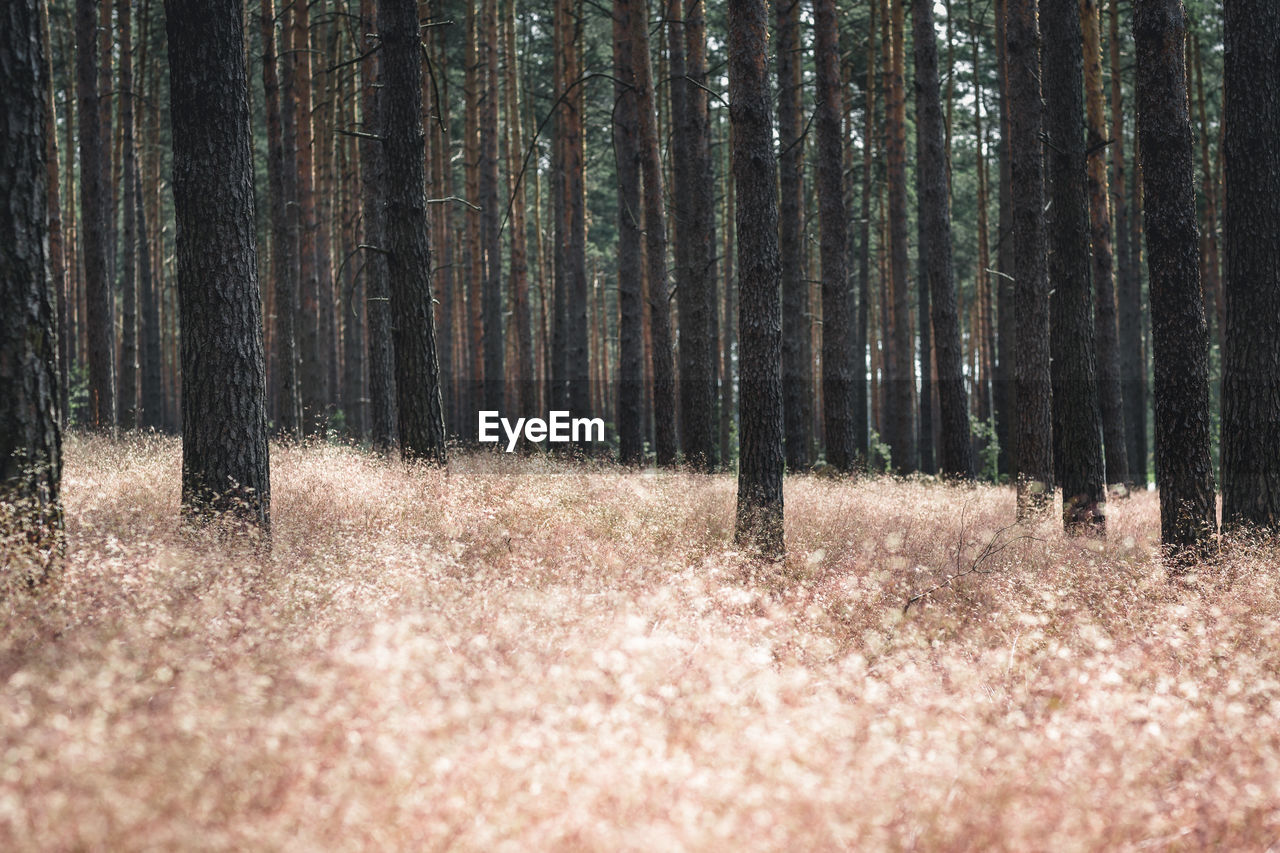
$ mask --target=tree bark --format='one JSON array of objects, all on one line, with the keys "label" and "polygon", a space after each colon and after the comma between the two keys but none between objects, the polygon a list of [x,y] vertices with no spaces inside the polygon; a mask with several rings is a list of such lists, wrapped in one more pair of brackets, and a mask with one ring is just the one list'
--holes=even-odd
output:
[{"label": "tree bark", "polygon": [[1102,453],[1102,430],[1094,340],[1093,307],[1090,279],[1089,206],[1085,152],[1081,25],[1077,0],[1042,0],[1040,18],[1044,36],[1042,77],[1044,82],[1045,118],[1050,196],[1048,215],[1048,262],[1050,287],[1053,452],[1063,492],[1063,522],[1067,532],[1104,534],[1106,492]]},{"label": "tree bark", "polygon": [[999,445],[998,470],[1003,475],[1015,476],[1017,467],[1016,434],[1012,424],[1016,418],[1016,400],[1014,390],[1016,321],[1014,312],[1013,209],[1010,161],[1010,134],[1005,37],[1007,17],[1007,0],[995,0],[996,43],[999,83],[999,117],[1001,133],[998,150],[999,164],[999,192],[998,237],[996,244],[996,262],[997,362],[993,392],[993,406]]},{"label": "tree bark", "polygon": [[381,107],[386,174],[396,178],[384,180],[386,246],[395,360],[396,394],[402,456],[444,464],[446,456],[443,417],[431,308],[431,264],[426,215],[424,146],[421,118],[422,78],[422,54],[415,0],[378,0],[378,23],[381,36],[384,87]]},{"label": "tree bark", "polygon": [[656,98],[649,51],[647,14],[642,7],[636,9],[636,18],[632,25],[634,63],[639,115],[641,160],[644,189],[646,251],[653,387],[654,440],[657,462],[660,466],[672,466],[676,462],[677,445],[675,418],[674,366],[671,347],[669,302],[670,294],[667,278],[663,174],[659,150]]},{"label": "tree bark", "polygon": [[[525,183],[520,173],[525,151],[521,106],[522,98],[517,72],[515,0],[506,0],[504,7],[507,74],[506,79],[507,129],[509,143],[509,181],[512,185],[510,268],[515,344],[518,414],[530,417],[537,415],[538,403],[535,388],[533,330],[528,275],[527,225]],[[450,168],[445,160],[444,169]]]},{"label": "tree bark", "polygon": [[1015,389],[1018,416],[1015,431],[1018,467],[1017,488],[1017,511],[1019,520],[1028,520],[1051,509],[1054,478],[1051,403],[1049,296],[1044,208],[1043,115],[1040,87],[1040,37],[1037,21],[1037,0],[1007,0],[1006,44],[1010,142],[1011,192],[1013,203],[1016,346]]},{"label": "tree bark", "polygon": [[888,69],[887,114],[886,122],[888,177],[892,317],[889,329],[887,392],[887,439],[895,472],[906,473],[916,469],[918,461],[914,419],[915,375],[910,316],[910,297],[908,279],[908,224],[907,220],[905,77],[904,0],[889,0],[891,61]]},{"label": "tree bark", "polygon": [[505,411],[505,340],[503,316],[501,238],[500,226],[503,212],[499,203],[498,108],[500,89],[497,44],[497,12],[495,0],[482,0],[482,22],[478,28],[480,37],[480,78],[483,82],[480,101],[479,131],[480,135],[479,205],[482,209],[481,224],[484,259],[482,344],[483,350],[483,406],[488,410]]},{"label": "tree bark", "polygon": [[945,132],[940,95],[937,46],[934,28],[932,0],[913,0],[913,27],[918,140],[918,167],[920,178],[919,212],[926,256],[922,269],[928,279],[936,353],[941,429],[938,470],[945,478],[972,479],[974,475],[973,449],[970,437],[959,322],[957,315],[945,147]]},{"label": "tree bark", "polygon": [[1160,488],[1162,542],[1175,552],[1175,560],[1196,554],[1216,531],[1216,507],[1210,452],[1208,374],[1208,334],[1200,284],[1192,144],[1184,50],[1186,23],[1181,0],[1135,0],[1133,29],[1137,58],[1136,100],[1144,192],[1155,381],[1154,385],[1157,471]]},{"label": "tree bark", "polygon": [[41,26],[41,1],[14,0],[4,13],[5,26],[0,27],[0,91],[4,91],[6,119],[0,127],[0,195],[7,200],[0,224],[0,315],[0,423],[0,552],[6,576],[0,577],[0,596],[10,589],[35,586],[55,568],[63,547],[63,522],[60,494],[62,464],[59,416],[58,341],[55,328],[55,307],[46,265],[48,196],[46,165],[47,45]]},{"label": "tree bark", "polygon": [[[778,90],[777,111],[780,156],[778,160],[780,192],[779,217],[779,245],[782,274],[782,363],[786,462],[788,469],[796,471],[807,469],[812,462],[813,442],[813,405],[812,348],[808,282],[804,273],[804,178],[805,128],[802,108],[803,62],[801,32],[802,0],[774,0],[776,21]],[[832,453],[828,437],[828,461]]]},{"label": "tree bark", "polygon": [[223,511],[268,529],[270,514],[265,369],[257,269],[250,117],[244,48],[243,7],[240,0],[165,0],[170,68],[171,131],[174,149],[173,188],[177,228],[176,247],[181,319],[183,475],[182,502],[184,513],[195,521]]},{"label": "tree bark", "polygon": [[619,462],[635,465],[643,460],[642,410],[643,406],[643,337],[642,300],[643,278],[639,129],[636,92],[634,86],[633,35],[632,28],[639,16],[635,0],[613,0],[613,52],[616,106],[613,113],[613,143],[617,169],[618,229],[619,360],[617,426],[619,437]]},{"label": "tree bark", "polygon": [[716,409],[716,247],[714,221],[715,189],[711,154],[706,79],[706,31],[703,0],[685,0],[682,11],[679,0],[669,2],[680,21],[668,20],[671,65],[672,165],[680,191],[672,199],[677,251],[677,295],[680,329],[680,414],[681,440],[685,462],[696,470],[711,472],[718,464],[715,423]]},{"label": "tree bark", "polygon": [[76,0],[77,77],[80,163],[81,226],[80,230],[85,282],[89,377],[88,425],[90,429],[114,432],[116,425],[115,384],[114,301],[108,274],[106,224],[109,195],[103,171],[105,160],[98,86],[98,48],[97,29],[100,0]]},{"label": "tree bark", "polygon": [[1280,144],[1274,131],[1280,119],[1280,26],[1269,5],[1259,0],[1227,0],[1225,7],[1225,124],[1224,149],[1225,188],[1226,320],[1221,444],[1222,452],[1223,528],[1250,526],[1274,529],[1280,522],[1280,188]]},{"label": "tree bark", "polygon": [[1084,62],[1088,132],[1087,137],[1087,160],[1092,250],[1092,274],[1095,290],[1094,326],[1097,349],[1098,386],[1105,454],[1105,482],[1122,488],[1130,482],[1120,374],[1119,344],[1114,281],[1106,149],[1107,145],[1106,103],[1102,79],[1102,63],[1100,7],[1097,0],[1079,0],[1079,11],[1084,40]]},{"label": "tree bark", "polygon": [[739,334],[741,343],[741,423],[736,532],[738,542],[772,558],[784,554],[783,521],[783,476],[784,470],[781,362],[781,266],[778,248],[777,168],[774,152],[767,65],[768,17],[765,0],[728,0],[729,97],[731,122],[733,127],[732,163],[737,192],[736,221],[740,298]]},{"label": "tree bark", "polygon": [[867,357],[871,307],[870,260],[871,250],[871,198],[873,190],[873,150],[875,135],[876,28],[876,2],[869,3],[869,21],[866,33],[866,65],[863,81],[863,113],[862,188],[858,258],[858,297],[855,336],[855,383],[853,391],[852,413],[855,449],[861,466],[866,466],[868,458],[868,408]]}]

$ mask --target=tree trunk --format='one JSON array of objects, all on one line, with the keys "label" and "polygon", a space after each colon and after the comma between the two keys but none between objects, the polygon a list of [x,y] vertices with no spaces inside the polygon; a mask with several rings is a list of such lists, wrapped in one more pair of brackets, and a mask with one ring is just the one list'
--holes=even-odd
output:
[{"label": "tree trunk", "polygon": [[635,9],[636,18],[632,25],[633,49],[640,131],[641,167],[643,175],[649,315],[652,340],[651,351],[655,450],[659,466],[673,465],[676,460],[675,400],[674,373],[670,334],[669,287],[667,283],[666,236],[662,164],[660,159],[656,99],[649,52],[647,15],[641,7]]},{"label": "tree trunk", "polygon": [[887,115],[886,122],[888,177],[892,316],[888,344],[887,437],[895,472],[906,473],[916,469],[918,462],[913,411],[915,390],[914,349],[911,332],[908,272],[908,224],[907,220],[905,76],[904,0],[889,0],[891,9],[890,22],[891,63],[888,69]]},{"label": "tree trunk", "polygon": [[854,426],[854,446],[860,465],[865,466],[868,459],[868,409],[867,358],[871,304],[870,259],[871,251],[871,198],[873,190],[873,150],[875,135],[876,27],[877,3],[873,2],[868,5],[870,18],[867,30],[866,66],[863,81],[864,97],[863,112],[864,128],[862,144],[862,195],[861,199],[858,270],[858,296],[855,338],[855,381],[852,404],[852,418]]},{"label": "tree trunk", "polygon": [[715,423],[716,403],[716,298],[716,249],[714,219],[715,192],[706,85],[706,38],[703,0],[686,0],[682,12],[679,0],[669,0],[674,17],[668,21],[672,125],[671,142],[672,166],[680,192],[673,195],[673,211],[677,253],[677,291],[680,343],[680,425],[685,461],[696,470],[713,471],[718,463]]},{"label": "tree trunk", "polygon": [[[778,90],[777,113],[780,155],[778,164],[780,191],[779,218],[779,245],[782,274],[782,362],[786,464],[793,472],[807,469],[812,461],[813,439],[812,433],[814,392],[811,369],[812,349],[808,283],[804,274],[804,176],[805,130],[802,106],[803,62],[801,31],[802,0],[773,0],[776,12]],[[827,457],[831,459],[831,439],[827,438]]]},{"label": "tree trunk", "polygon": [[1001,132],[999,146],[999,204],[996,261],[997,363],[993,392],[993,406],[996,422],[996,433],[1000,448],[998,467],[1000,473],[1013,476],[1017,468],[1016,432],[1012,426],[1016,416],[1016,402],[1014,390],[1016,318],[1014,310],[1013,211],[1010,160],[1010,125],[1007,84],[1008,69],[1006,60],[1005,35],[1007,16],[1007,0],[996,0],[996,42],[999,82],[999,116]]},{"label": "tree trunk", "polygon": [[619,435],[619,460],[624,464],[640,463],[643,458],[642,410],[643,406],[643,341],[642,296],[643,280],[639,130],[636,93],[634,87],[633,28],[640,17],[634,0],[613,0],[613,52],[616,106],[613,113],[613,143],[616,161],[619,224],[618,254],[619,352],[617,427]]},{"label": "tree trunk", "polygon": [[6,307],[0,314],[0,398],[6,402],[0,408],[0,537],[3,541],[5,576],[0,577],[0,597],[9,589],[34,586],[46,577],[61,556],[63,524],[60,491],[62,465],[61,430],[58,420],[58,341],[55,328],[55,307],[47,276],[46,253],[48,188],[46,171],[47,45],[41,26],[41,1],[13,0],[5,14],[5,26],[0,28],[0,91],[4,91],[6,119],[0,129],[0,190],[6,200],[5,215],[0,216],[0,303]]},{"label": "tree trunk", "polygon": [[[395,364],[384,221],[385,140],[366,136],[361,138],[359,151],[362,185],[362,220],[364,244],[368,247],[363,253],[368,347],[370,437],[375,450],[387,451],[397,443],[397,424],[395,385]],[[374,54],[361,63],[362,87],[361,107],[363,132],[376,137],[382,130],[381,103],[383,98],[381,54]],[[376,35],[375,0],[361,0],[361,32]]]},{"label": "tree trunk", "polygon": [[1106,490],[1102,454],[1102,432],[1094,342],[1093,306],[1090,279],[1089,207],[1085,146],[1080,14],[1077,0],[1042,0],[1040,18],[1044,36],[1043,74],[1050,199],[1048,211],[1048,260],[1050,285],[1052,400],[1054,446],[1053,451],[1062,488],[1064,528],[1069,532],[1104,534]]},{"label": "tree trunk", "polygon": [[820,248],[821,258],[823,426],[828,464],[840,472],[852,472],[857,462],[852,394],[857,367],[853,341],[854,310],[846,266],[848,247],[848,222],[843,175],[843,141],[841,127],[843,100],[841,86],[838,24],[834,0],[813,0],[816,78],[817,189],[820,213]]},{"label": "tree trunk", "polygon": [[[735,228],[736,190],[732,172],[731,153],[727,153],[725,159],[726,166],[723,217],[724,228],[723,241],[723,254],[725,266],[723,315],[722,372],[720,416],[721,458],[726,468],[730,467],[736,453],[735,436],[735,424],[736,418],[734,354],[736,346],[738,284],[736,278],[734,259],[736,232]],[[732,128],[730,127],[725,140],[726,153],[732,151]]]},{"label": "tree trunk", "polygon": [[738,542],[768,556],[779,557],[784,553],[783,522],[783,478],[784,470],[781,362],[781,266],[778,248],[777,170],[774,152],[767,65],[768,17],[765,0],[728,0],[729,103],[733,129],[732,164],[737,191],[736,220],[740,296],[741,386],[741,423],[736,532]]},{"label": "tree trunk", "polygon": [[[936,351],[941,431],[939,471],[946,478],[972,479],[974,474],[973,450],[970,439],[959,321],[957,316],[946,162],[945,133],[940,95],[937,46],[934,31],[932,0],[913,0],[913,28],[918,140],[918,167],[920,178],[919,212],[926,256],[922,269],[928,278]],[[922,427],[921,443],[925,441]]]},{"label": "tree trunk", "polygon": [[297,362],[294,307],[297,297],[297,239],[289,221],[286,173],[291,167],[286,151],[276,49],[274,0],[262,0],[259,20],[263,49],[263,82],[267,123],[269,197],[272,259],[269,268],[272,274],[275,304],[274,329],[272,334],[276,429],[282,435],[298,438],[301,417],[297,383]]},{"label": "tree trunk", "polygon": [[1162,542],[1181,554],[1191,555],[1207,544],[1216,529],[1216,509],[1210,450],[1208,384],[1208,335],[1200,284],[1192,144],[1184,53],[1186,22],[1181,0],[1135,0],[1133,29],[1137,58],[1136,100],[1145,204],[1153,352],[1157,472],[1160,488]]},{"label": "tree trunk", "polygon": [[1107,143],[1106,104],[1102,80],[1100,8],[1096,0],[1079,0],[1079,12],[1084,41],[1084,64],[1088,127],[1087,144],[1087,160],[1092,248],[1092,276],[1095,288],[1094,328],[1097,347],[1098,388],[1104,440],[1106,483],[1122,487],[1130,482],[1119,364],[1119,347],[1111,238],[1111,223],[1106,156]]},{"label": "tree trunk", "polygon": [[183,473],[182,502],[184,513],[196,519],[225,511],[267,529],[270,516],[265,370],[257,270],[250,116],[244,47],[243,8],[240,0],[165,0],[170,70],[171,129],[174,152],[173,192],[177,229],[176,250],[181,319]]},{"label": "tree trunk", "polygon": [[484,256],[482,348],[483,352],[483,407],[488,410],[505,411],[505,341],[503,317],[501,239],[500,227],[503,212],[499,203],[498,124],[498,105],[500,90],[497,44],[497,17],[495,0],[483,0],[481,24],[478,28],[480,37],[480,77],[482,84],[479,121],[480,143],[479,195],[477,202],[481,208],[482,249]]},{"label": "tree trunk", "polygon": [[1280,522],[1280,328],[1280,187],[1280,144],[1274,131],[1280,118],[1280,70],[1274,62],[1280,51],[1280,22],[1262,0],[1227,0],[1225,7],[1225,182],[1226,322],[1222,416],[1223,528],[1251,525],[1274,529]]},{"label": "tree trunk", "polygon": [[384,87],[381,106],[386,175],[396,178],[383,181],[386,242],[395,361],[396,393],[401,451],[406,458],[445,463],[445,440],[438,366],[431,312],[431,263],[426,216],[424,144],[421,119],[422,55],[415,0],[378,0],[378,23],[381,36]]},{"label": "tree trunk", "polygon": [[[55,328],[58,333],[58,391],[56,395],[56,416],[60,426],[65,427],[68,421],[68,395],[70,347],[66,331],[68,327],[68,276],[62,222],[56,114],[52,65],[52,47],[48,17],[48,3],[39,5],[39,24],[43,49],[44,76],[43,96],[45,103],[42,129],[44,144],[46,176],[49,272],[55,307]],[[65,120],[71,124],[69,114]],[[66,156],[71,156],[69,147]]]},{"label": "tree trunk", "polygon": [[[135,207],[135,219],[138,236],[138,288],[142,314],[140,318],[141,351],[140,355],[142,427],[146,429],[164,430],[165,403],[163,391],[160,310],[160,299],[156,287],[150,237],[152,224],[144,203],[145,159],[139,162],[133,197],[125,202]],[[150,38],[150,2],[143,3],[143,13],[140,23],[140,54],[136,77],[141,81],[147,81],[145,95],[150,97],[156,90],[155,77],[148,75],[148,45]]]},{"label": "tree trunk", "polygon": [[1018,414],[1015,432],[1018,465],[1017,494],[1017,518],[1026,521],[1052,508],[1053,470],[1048,269],[1044,212],[1043,113],[1040,88],[1040,38],[1037,22],[1037,0],[1007,0],[1006,47],[1010,142],[1011,194],[1013,203],[1016,345],[1015,390]]},{"label": "tree trunk", "polygon": [[100,115],[100,94],[98,90],[98,47],[97,30],[100,0],[76,0],[77,77],[80,163],[81,233],[87,315],[89,381],[88,424],[90,429],[114,432],[116,425],[115,384],[114,301],[108,273],[106,223],[109,194],[103,169],[106,160]]},{"label": "tree trunk", "polygon": [[507,128],[509,143],[508,174],[512,189],[510,268],[513,318],[515,327],[515,344],[518,414],[527,417],[536,416],[538,407],[535,386],[533,331],[528,277],[526,200],[525,185],[521,172],[525,148],[522,123],[521,97],[516,70],[517,66],[515,0],[506,0],[504,6],[507,73],[506,78]]}]

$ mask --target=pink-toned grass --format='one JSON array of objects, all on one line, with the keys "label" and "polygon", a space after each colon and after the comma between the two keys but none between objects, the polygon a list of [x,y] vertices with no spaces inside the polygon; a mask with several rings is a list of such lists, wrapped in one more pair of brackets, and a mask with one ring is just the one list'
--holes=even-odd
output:
[{"label": "pink-toned grass", "polygon": [[274,536],[270,552],[184,533],[177,523],[180,448],[175,440],[71,438],[64,484],[70,547],[66,570],[34,600],[11,596],[0,608],[0,849],[710,850],[851,848],[1013,850],[1264,848],[1280,837],[1280,553],[1259,544],[1237,544],[1197,575],[1171,584],[1154,558],[1159,513],[1154,493],[1112,503],[1106,543],[1064,539],[1051,522],[962,578],[902,613],[907,597],[948,577],[1013,516],[1010,489],[796,477],[786,483],[788,562],[777,567],[755,563],[732,550],[733,478],[629,472],[502,455],[456,456],[447,472],[403,466],[335,446],[272,447]]}]

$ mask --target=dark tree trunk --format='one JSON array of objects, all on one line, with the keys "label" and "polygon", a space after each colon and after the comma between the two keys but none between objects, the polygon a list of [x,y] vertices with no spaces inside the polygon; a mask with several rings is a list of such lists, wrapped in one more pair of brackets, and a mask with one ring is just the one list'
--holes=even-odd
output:
[{"label": "dark tree trunk", "polygon": [[871,198],[873,190],[873,148],[875,136],[876,20],[877,3],[872,2],[869,10],[870,18],[867,30],[866,66],[863,81],[864,96],[863,113],[862,189],[858,259],[858,295],[855,340],[855,381],[852,400],[855,452],[859,459],[858,464],[865,466],[868,459],[868,418],[867,355],[871,301],[870,266],[871,244]]},{"label": "dark tree trunk", "polygon": [[732,128],[732,167],[737,190],[736,221],[740,298],[739,327],[741,362],[740,448],[736,529],[738,541],[770,557],[784,554],[783,521],[783,476],[784,472],[781,349],[780,259],[778,249],[777,169],[774,152],[767,65],[768,17],[765,0],[728,0],[729,99]]},{"label": "dark tree trunk", "polygon": [[1216,531],[1216,507],[1210,451],[1208,384],[1208,335],[1200,283],[1192,144],[1184,54],[1186,23],[1181,0],[1135,0],[1133,29],[1137,59],[1136,101],[1144,192],[1155,381],[1154,388],[1157,468],[1160,490],[1162,540],[1166,546],[1186,555],[1196,552]]},{"label": "dark tree trunk", "polygon": [[108,275],[106,222],[109,194],[103,169],[106,160],[99,107],[97,26],[100,0],[76,0],[77,79],[80,163],[81,226],[80,230],[84,272],[89,375],[88,426],[94,430],[114,431],[116,424],[115,388],[114,303]]},{"label": "dark tree trunk", "polygon": [[[62,221],[56,109],[55,107],[52,62],[53,49],[50,34],[47,3],[40,3],[39,8],[41,38],[44,49],[44,91],[45,107],[43,128],[45,151],[48,235],[48,252],[50,280],[55,302],[55,328],[58,332],[58,375],[57,418],[60,425],[65,428],[69,419],[68,401],[70,345],[68,301],[70,280]],[[69,113],[65,118],[67,125],[72,125]],[[73,159],[68,147],[67,160]]]},{"label": "dark tree trunk", "polygon": [[[365,136],[360,139],[359,157],[361,162],[363,239],[367,247],[364,252],[365,296],[368,331],[369,399],[371,439],[374,448],[385,451],[396,445],[397,423],[394,370],[395,365],[384,227],[383,221],[385,153],[383,140]],[[364,133],[374,136],[381,132],[383,124],[379,111],[383,93],[381,77],[382,59],[378,53],[362,62],[362,127]],[[361,0],[362,32],[376,33],[375,0]]]},{"label": "dark tree trunk", "polygon": [[[970,439],[959,322],[957,316],[945,144],[945,137],[938,71],[938,59],[931,0],[913,0],[913,29],[915,60],[915,88],[917,101],[918,167],[920,177],[919,214],[925,241],[920,249],[926,253],[922,269],[928,279],[936,353],[941,434],[938,469],[947,478],[972,479],[974,474],[973,448]],[[926,439],[922,425],[921,444]]]},{"label": "dark tree trunk", "polygon": [[481,222],[485,273],[482,292],[483,306],[483,328],[482,337],[484,368],[483,404],[486,409],[505,412],[505,343],[502,293],[501,226],[503,210],[499,202],[498,124],[499,72],[496,31],[497,17],[495,0],[483,0],[480,49],[482,66],[479,73],[483,83],[480,105],[480,194],[478,202],[483,211]]},{"label": "dark tree trunk", "polygon": [[1043,115],[1040,87],[1039,37],[1036,0],[1008,0],[1006,31],[1007,78],[1010,137],[1011,195],[1013,200],[1014,290],[1013,308],[1016,320],[1015,392],[1017,403],[1015,438],[1018,466],[1017,493],[1019,519],[1029,519],[1052,508],[1053,470],[1050,357],[1049,297],[1044,210]]},{"label": "dark tree trunk", "polygon": [[[125,201],[135,207],[135,219],[138,236],[138,291],[141,310],[139,333],[141,341],[140,362],[141,426],[145,429],[162,430],[164,426],[164,406],[159,298],[155,284],[150,241],[150,222],[144,202],[145,161],[140,161],[132,198]],[[144,3],[139,29],[141,47],[136,77],[140,80],[149,80],[145,94],[149,95],[155,91],[155,76],[148,76],[148,53],[150,29],[149,3]],[[141,117],[136,120],[141,128]]]},{"label": "dark tree trunk", "polygon": [[[813,435],[813,403],[812,350],[809,288],[804,269],[804,175],[805,131],[802,104],[803,57],[800,31],[802,6],[801,0],[774,0],[777,21],[778,127],[780,154],[778,166],[780,190],[779,217],[779,245],[782,275],[782,363],[786,462],[789,469],[795,471],[807,469],[812,461]],[[831,437],[827,437],[827,459],[832,460]],[[824,341],[827,333],[824,316]]]},{"label": "dark tree trunk", "polygon": [[181,323],[183,472],[182,505],[188,517],[228,512],[268,528],[270,500],[264,352],[257,273],[250,116],[244,47],[243,10],[241,0],[165,0],[170,70],[171,129],[174,152],[173,190],[177,228],[176,247]]},{"label": "dark tree trunk", "polygon": [[0,91],[5,92],[5,121],[0,126],[0,195],[7,201],[0,219],[0,315],[0,441],[0,564],[0,596],[9,588],[36,585],[51,571],[61,554],[63,525],[60,499],[61,459],[61,430],[58,420],[58,341],[55,329],[55,307],[46,266],[47,204],[46,144],[47,48],[42,30],[40,0],[15,0],[8,5],[0,32]]},{"label": "dark tree trunk", "polygon": [[999,145],[999,205],[996,256],[997,362],[993,392],[993,399],[997,436],[1000,447],[998,466],[1000,474],[1015,475],[1017,467],[1014,422],[1017,416],[1014,390],[1016,322],[1014,309],[1013,206],[1011,187],[1009,116],[1005,40],[1007,13],[1007,0],[996,0],[995,12],[996,20],[997,60],[999,68],[999,108],[1001,133]]},{"label": "dark tree trunk", "polygon": [[1111,219],[1108,199],[1106,103],[1102,79],[1101,24],[1098,0],[1081,0],[1079,10],[1084,39],[1084,52],[1088,131],[1087,139],[1088,179],[1092,249],[1092,277],[1095,290],[1094,324],[1097,349],[1098,386],[1105,455],[1105,483],[1122,487],[1130,482],[1119,365],[1119,348],[1111,237]]},{"label": "dark tree trunk", "polygon": [[[565,101],[561,125],[563,150],[564,206],[567,240],[565,250],[565,296],[567,407],[577,418],[591,415],[588,304],[589,285],[586,273],[585,174],[585,90],[578,79],[582,73],[582,14],[571,0],[563,0],[565,37],[565,71],[568,85],[574,86]],[[665,348],[670,363],[670,340]],[[670,406],[674,413],[674,399]]]},{"label": "dark tree trunk", "polygon": [[291,70],[297,138],[296,152],[297,202],[299,229],[299,306],[297,334],[301,361],[300,378],[300,395],[304,430],[309,435],[321,432],[327,423],[328,393],[321,324],[320,222],[316,189],[316,116],[313,112],[312,91],[312,56],[310,50],[310,19],[307,3],[292,3],[291,8]]},{"label": "dark tree trunk", "polygon": [[823,423],[828,463],[838,471],[851,472],[857,463],[852,394],[858,367],[853,343],[854,307],[846,265],[848,249],[848,222],[843,175],[843,142],[841,124],[843,110],[837,18],[834,0],[813,0],[816,77],[816,107],[815,126],[818,148],[817,188],[821,220],[820,245],[822,276],[822,361]]},{"label": "dark tree trunk", "polygon": [[1127,469],[1134,486],[1145,487],[1147,482],[1146,439],[1146,417],[1140,274],[1136,274],[1130,261],[1130,216],[1128,208],[1128,184],[1126,179],[1123,86],[1117,2],[1109,3],[1109,38],[1111,121],[1112,202],[1116,237],[1114,263],[1116,270],[1118,327],[1117,356],[1124,425]]},{"label": "dark tree trunk", "polygon": [[645,227],[652,370],[653,374],[653,407],[655,448],[658,465],[667,466],[676,463],[677,443],[675,423],[674,368],[671,343],[669,302],[671,293],[667,282],[666,237],[662,164],[660,159],[656,98],[649,51],[647,15],[641,7],[633,7],[636,17],[632,24],[633,50],[640,128],[641,164],[644,182]]},{"label": "dark tree trunk", "polygon": [[269,207],[272,257],[270,267],[273,278],[275,312],[272,337],[276,427],[281,435],[298,437],[301,417],[297,383],[297,362],[294,307],[297,297],[297,277],[296,234],[289,226],[289,217],[286,172],[293,166],[286,154],[276,51],[274,0],[261,0],[260,26],[263,48],[263,80],[268,136]]},{"label": "dark tree trunk", "polygon": [[134,185],[137,180],[137,160],[134,142],[131,0],[116,0],[118,26],[120,31],[119,82],[119,110],[121,149],[122,247],[120,270],[122,332],[121,336],[119,386],[117,402],[117,422],[121,429],[134,429],[138,424],[138,327],[137,304],[138,300],[136,250],[139,234],[137,229],[136,208],[130,202],[134,194]]},{"label": "dark tree trunk", "polygon": [[[703,0],[685,0],[682,16],[679,0],[670,0],[671,8],[683,22],[669,21],[673,168],[680,191],[674,195],[673,210],[678,258],[677,295],[680,329],[680,423],[685,461],[696,470],[713,471],[719,462],[716,438],[716,250],[714,220],[715,189],[710,147],[710,133],[706,83],[706,38]],[[677,71],[677,60],[683,68]]]},{"label": "dark tree trunk", "polygon": [[1223,528],[1250,525],[1274,529],[1280,522],[1280,142],[1275,135],[1280,113],[1280,24],[1269,4],[1259,0],[1227,0],[1225,7],[1225,186],[1226,322],[1222,416]]},{"label": "dark tree trunk", "polygon": [[1048,212],[1048,259],[1050,288],[1052,397],[1054,456],[1063,492],[1063,518],[1066,531],[1104,534],[1106,492],[1094,341],[1093,307],[1090,274],[1089,210],[1085,152],[1081,30],[1078,0],[1042,0],[1040,18],[1044,36],[1043,73],[1050,201]]},{"label": "dark tree trunk", "polygon": [[891,61],[888,73],[886,130],[888,178],[891,286],[891,322],[889,327],[886,431],[894,469],[901,474],[917,469],[918,461],[914,419],[915,377],[910,315],[910,297],[908,279],[908,242],[906,156],[904,3],[909,0],[890,0],[890,35]]},{"label": "dark tree trunk", "polygon": [[[523,126],[521,85],[518,81],[517,66],[515,0],[504,0],[505,33],[504,40],[507,66],[506,87],[509,183],[513,184],[510,253],[511,300],[514,324],[518,414],[527,417],[537,416],[539,404],[535,391],[535,355],[528,271],[526,184],[520,173],[525,151]],[[441,170],[446,172],[451,168],[447,158],[441,157]],[[447,108],[442,104],[441,115],[447,115]]]},{"label": "dark tree trunk", "polygon": [[386,241],[395,362],[396,392],[401,452],[406,458],[445,463],[445,435],[431,309],[431,259],[427,234],[424,149],[421,116],[422,80],[422,56],[415,0],[378,0],[378,23],[381,36],[384,87],[381,106],[386,175],[396,179],[383,181]]},{"label": "dark tree trunk", "polygon": [[620,461],[625,464],[639,463],[643,458],[642,410],[643,406],[643,320],[642,311],[643,267],[641,243],[642,217],[640,179],[639,121],[634,87],[633,36],[631,29],[639,17],[636,7],[638,0],[613,0],[613,51],[616,106],[613,113],[613,143],[617,166],[618,226],[619,365],[617,422]]}]

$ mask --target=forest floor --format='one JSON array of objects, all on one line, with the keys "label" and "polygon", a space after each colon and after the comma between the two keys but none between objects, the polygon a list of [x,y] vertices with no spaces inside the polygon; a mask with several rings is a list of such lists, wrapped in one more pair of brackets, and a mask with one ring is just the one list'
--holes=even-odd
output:
[{"label": "forest floor", "polygon": [[67,568],[37,597],[0,602],[0,849],[141,849],[551,849],[660,850],[1265,848],[1280,836],[1280,549],[1236,542],[1201,572],[1171,583],[1157,562],[1158,498],[1150,492],[1112,503],[1106,542],[1064,539],[1051,520],[903,612],[905,601],[1012,538],[1013,491],[896,481],[789,477],[786,488],[788,561],[775,567],[732,550],[733,477],[630,471],[495,454],[457,455],[446,471],[400,466],[341,446],[272,447],[273,537],[269,551],[182,530],[178,522],[180,446],[175,439],[137,438],[115,442],[72,435],[66,443]]}]

